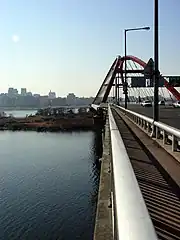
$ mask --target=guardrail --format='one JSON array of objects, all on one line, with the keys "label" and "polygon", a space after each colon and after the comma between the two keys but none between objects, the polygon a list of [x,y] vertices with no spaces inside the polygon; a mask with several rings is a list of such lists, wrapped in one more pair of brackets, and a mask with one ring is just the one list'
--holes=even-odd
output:
[{"label": "guardrail", "polygon": [[153,120],[153,119],[137,113],[130,110],[124,108],[120,106],[114,105],[112,105],[120,109],[125,115],[129,117],[129,119],[136,123],[137,125],[145,131],[152,137],[156,138],[157,139],[162,139],[163,145],[167,144],[172,146],[172,151],[177,151],[180,147],[180,142],[179,144],[180,136],[180,130],[172,127],[161,122],[157,122]]},{"label": "guardrail", "polygon": [[100,106],[101,105],[91,104],[91,107],[97,111]]},{"label": "guardrail", "polygon": [[133,170],[125,147],[119,131],[112,113],[110,106],[108,106],[108,110],[110,129],[112,152],[112,174],[113,182],[112,201],[113,223],[113,227],[114,239],[122,240],[153,240],[158,239],[157,237],[151,220],[143,198],[136,178]]}]

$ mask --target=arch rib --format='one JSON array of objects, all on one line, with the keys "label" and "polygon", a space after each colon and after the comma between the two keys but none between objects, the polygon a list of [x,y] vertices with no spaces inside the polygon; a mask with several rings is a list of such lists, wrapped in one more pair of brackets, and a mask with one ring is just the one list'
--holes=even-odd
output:
[{"label": "arch rib", "polygon": [[[168,90],[168,91],[172,93],[175,98],[179,101],[180,101],[180,94],[173,86],[169,85],[169,83],[165,78],[161,76],[162,77],[164,81],[164,85]],[[142,60],[134,56],[128,55],[130,56],[126,56],[126,60],[131,60],[137,63],[144,68],[146,65],[146,63]],[[125,61],[125,57],[122,58],[123,62]]]},{"label": "arch rib", "polygon": [[[118,56],[113,63],[101,86],[93,102],[93,104],[99,104],[107,101],[108,96],[111,89],[112,88],[115,77],[118,72],[121,74],[122,80],[123,82],[123,67],[125,59],[125,57],[122,57]],[[169,82],[165,79],[163,77],[164,82],[164,86],[168,89],[177,100],[180,101],[180,93],[172,86],[170,86]],[[130,60],[135,62],[144,68],[146,65],[146,63],[144,61],[137,57],[131,55],[127,55],[129,56],[126,56],[126,60]]]}]

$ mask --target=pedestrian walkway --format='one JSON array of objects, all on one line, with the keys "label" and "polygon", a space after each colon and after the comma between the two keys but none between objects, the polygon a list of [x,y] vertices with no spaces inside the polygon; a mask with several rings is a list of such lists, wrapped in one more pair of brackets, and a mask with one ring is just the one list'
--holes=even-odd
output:
[{"label": "pedestrian walkway", "polygon": [[[178,171],[180,173],[180,165],[164,150],[159,148],[157,144],[154,144],[152,139],[151,139],[141,130],[134,124],[127,119],[123,117],[117,109],[112,109],[113,114],[126,148],[140,188],[144,198],[145,202],[159,239],[180,239],[180,188],[177,183],[174,179],[180,178],[180,174],[177,176]],[[168,161],[172,162],[170,171],[165,171],[161,164],[161,158],[164,158]],[[170,176],[168,172],[174,172],[174,176]],[[153,154],[149,151],[153,147]],[[138,132],[138,136],[134,134]]]}]

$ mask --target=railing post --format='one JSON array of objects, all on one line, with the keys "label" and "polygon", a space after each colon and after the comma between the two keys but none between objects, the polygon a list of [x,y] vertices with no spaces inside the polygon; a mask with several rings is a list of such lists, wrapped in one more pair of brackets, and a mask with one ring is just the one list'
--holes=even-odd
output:
[{"label": "railing post", "polygon": [[167,135],[164,129],[163,132],[163,144],[164,146],[167,142]]},{"label": "railing post", "polygon": [[178,144],[177,139],[173,134],[172,137],[172,151],[174,151],[172,152],[177,151],[177,146]]},{"label": "railing post", "polygon": [[160,138],[160,131],[158,127],[156,127],[155,130],[155,138],[158,139]]}]

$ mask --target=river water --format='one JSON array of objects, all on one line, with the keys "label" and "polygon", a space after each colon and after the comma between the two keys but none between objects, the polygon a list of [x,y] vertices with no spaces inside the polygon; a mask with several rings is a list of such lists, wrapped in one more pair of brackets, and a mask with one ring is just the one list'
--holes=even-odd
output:
[{"label": "river water", "polygon": [[[26,109],[28,110],[6,110],[4,111],[6,115],[6,116],[10,116],[10,115],[14,117],[19,118],[26,117],[28,115],[35,115],[37,112],[37,110],[30,110]],[[76,107],[72,108],[75,113],[79,112],[78,111],[78,108],[77,107],[75,108]],[[64,109],[68,109],[68,107],[64,107]]]},{"label": "river water", "polygon": [[97,160],[100,153],[99,144],[100,143],[98,134],[91,132],[67,133],[47,133],[25,132],[13,132],[5,131],[0,133],[0,239],[5,240],[9,239],[14,240],[26,239],[27,240],[37,239],[50,240],[58,239],[62,240],[79,239],[92,239],[94,227],[99,175]]},{"label": "river water", "polygon": [[7,116],[12,115],[15,117],[19,118],[23,117],[26,117],[26,115],[32,115],[30,114],[34,115],[37,111],[38,110],[7,110],[3,111],[5,112]]}]

